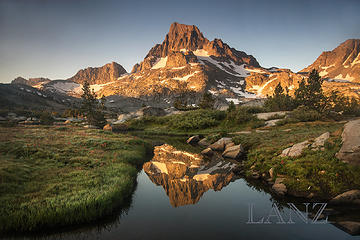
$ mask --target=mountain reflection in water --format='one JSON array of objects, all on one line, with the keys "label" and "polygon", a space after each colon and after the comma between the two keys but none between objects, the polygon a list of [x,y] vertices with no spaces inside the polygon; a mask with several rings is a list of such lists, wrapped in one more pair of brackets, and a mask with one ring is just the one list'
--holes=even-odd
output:
[{"label": "mountain reflection in water", "polygon": [[205,192],[211,189],[218,191],[237,178],[232,171],[236,166],[236,164],[225,161],[221,158],[215,156],[209,160],[198,154],[194,154],[178,150],[172,146],[165,144],[160,146],[155,147],[153,159],[142,166],[144,170],[152,182],[163,187],[170,200],[171,205],[174,207],[197,203]]}]

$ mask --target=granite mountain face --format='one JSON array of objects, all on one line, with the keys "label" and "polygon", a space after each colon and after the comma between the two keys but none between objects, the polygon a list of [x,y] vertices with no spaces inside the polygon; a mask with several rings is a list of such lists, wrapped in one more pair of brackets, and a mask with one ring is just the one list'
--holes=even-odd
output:
[{"label": "granite mountain face", "polygon": [[308,72],[315,68],[318,71],[320,76],[329,80],[337,81],[338,80],[342,81],[355,82],[360,83],[360,39],[349,39],[341,44],[333,50],[324,52],[317,58],[315,62],[306,68],[301,71],[304,72]]},{"label": "granite mountain face", "polygon": [[12,81],[13,84],[25,84],[48,92],[79,97],[82,92],[82,85],[85,81],[89,81],[92,87],[99,97],[106,96],[116,100],[126,98],[133,99],[142,104],[164,107],[172,106],[175,100],[179,99],[190,105],[197,104],[204,92],[209,92],[217,97],[217,107],[225,106],[231,101],[238,103],[255,98],[260,98],[272,95],[276,85],[280,83],[292,95],[302,79],[306,79],[309,71],[316,68],[325,80],[323,86],[325,93],[336,89],[345,95],[360,98],[360,74],[359,39],[351,39],[346,41],[332,51],[322,53],[314,63],[300,72],[295,73],[288,69],[276,68],[263,68],[253,56],[230,47],[220,39],[208,40],[196,26],[181,24],[174,22],[171,26],[162,43],[154,46],[140,63],[134,65],[130,74],[119,64],[114,62],[99,67],[82,69],[72,77],[66,80],[52,80],[44,78],[26,79],[20,77]]}]

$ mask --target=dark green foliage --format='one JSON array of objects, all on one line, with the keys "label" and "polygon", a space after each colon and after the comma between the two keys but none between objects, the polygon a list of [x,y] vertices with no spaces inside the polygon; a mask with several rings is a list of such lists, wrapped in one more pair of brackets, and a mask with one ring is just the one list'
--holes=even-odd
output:
[{"label": "dark green foliage", "polygon": [[256,120],[256,118],[253,114],[249,112],[249,108],[245,107],[240,107],[236,109],[227,113],[226,115],[225,124],[227,126],[239,124],[241,124],[254,120]]},{"label": "dark green foliage", "polygon": [[54,119],[51,113],[47,112],[48,111],[43,111],[40,115],[39,121],[40,119],[40,124],[45,125],[52,125],[55,120]]},{"label": "dark green foliage", "polygon": [[213,109],[215,103],[215,99],[213,97],[211,93],[207,92],[206,91],[203,95],[203,96],[199,104],[199,107],[202,109]]},{"label": "dark green foliage", "polygon": [[326,103],[326,99],[323,93],[322,86],[323,81],[316,70],[314,69],[313,69],[309,76],[307,83],[306,84],[304,79],[303,79],[299,86],[299,87],[295,92],[295,100],[298,106],[303,105],[307,107],[318,111],[321,112],[325,109]]},{"label": "dark green foliage", "polygon": [[105,109],[105,98],[102,98],[100,102],[97,99],[96,93],[95,92],[90,90],[90,85],[86,80],[83,86],[82,103],[82,108],[81,106],[82,111],[85,115],[89,124],[92,125],[102,128],[106,123],[104,111]]},{"label": "dark green foliage", "polygon": [[210,110],[200,109],[202,110],[197,110],[188,112],[180,115],[174,115],[169,118],[168,117],[169,122],[168,125],[172,128],[185,130],[202,129],[215,126],[219,124],[221,120],[225,119],[225,113],[221,111],[214,110]]},{"label": "dark green foliage", "polygon": [[267,98],[266,102],[264,104],[265,108],[270,111],[286,111],[294,109],[296,105],[293,98],[292,99],[287,90],[285,94],[283,89],[280,83],[279,82],[274,91],[274,95]]},{"label": "dark green foliage", "polygon": [[313,121],[320,120],[322,117],[322,115],[317,111],[305,106],[300,106],[290,113],[290,118],[292,118],[298,120],[302,122]]}]

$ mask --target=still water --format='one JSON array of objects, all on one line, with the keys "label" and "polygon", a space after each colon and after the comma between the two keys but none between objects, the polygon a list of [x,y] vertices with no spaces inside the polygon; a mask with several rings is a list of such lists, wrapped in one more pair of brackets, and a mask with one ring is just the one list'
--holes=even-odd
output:
[{"label": "still water", "polygon": [[[257,221],[263,217],[267,218],[276,200],[266,191],[252,185],[245,180],[235,175],[232,170],[236,164],[219,159],[207,160],[202,159],[196,154],[180,151],[169,145],[165,145],[155,148],[153,159],[143,165],[143,169],[137,176],[137,186],[129,202],[129,206],[125,209],[119,211],[106,221],[93,226],[87,226],[41,237],[48,239],[186,239],[278,239],[357,239],[358,237],[352,236],[330,223],[322,224],[307,224],[293,214],[294,224],[276,224],[278,219],[274,216],[270,218],[271,224],[248,224],[249,218],[249,204],[253,204],[253,220]],[[280,205],[280,213],[286,222],[289,220],[289,210],[284,201]]]}]

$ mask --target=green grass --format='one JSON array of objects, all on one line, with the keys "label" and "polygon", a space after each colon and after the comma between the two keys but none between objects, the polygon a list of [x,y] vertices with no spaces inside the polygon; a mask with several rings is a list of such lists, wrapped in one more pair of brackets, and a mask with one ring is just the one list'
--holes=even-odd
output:
[{"label": "green grass", "polygon": [[[247,159],[245,162],[245,167],[248,175],[251,175],[251,167],[254,166],[254,170],[263,173],[268,174],[269,169],[273,168],[275,174],[286,178],[285,184],[287,185],[289,191],[306,194],[313,192],[319,197],[328,198],[348,190],[360,187],[360,168],[346,164],[338,160],[335,156],[336,152],[340,149],[341,141],[342,124],[334,122],[318,122],[304,123],[289,124],[281,127],[272,128],[271,132],[246,134],[233,137],[234,143],[241,143],[247,151]],[[295,144],[307,140],[312,140],[328,130],[332,135],[325,145],[325,151],[318,151],[306,150],[301,156],[294,158],[280,156],[282,150]],[[292,129],[286,133],[285,129]]]},{"label": "green grass", "polygon": [[109,214],[116,208],[121,206],[123,202],[133,191],[139,166],[146,160],[147,143],[137,138],[95,130],[87,130],[70,127],[59,127],[56,132],[53,128],[39,127],[32,127],[0,128],[0,232],[15,231],[31,231],[54,227],[59,227],[93,221],[102,216]]}]

